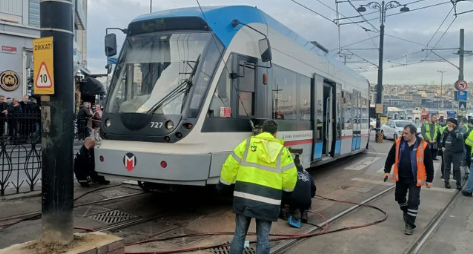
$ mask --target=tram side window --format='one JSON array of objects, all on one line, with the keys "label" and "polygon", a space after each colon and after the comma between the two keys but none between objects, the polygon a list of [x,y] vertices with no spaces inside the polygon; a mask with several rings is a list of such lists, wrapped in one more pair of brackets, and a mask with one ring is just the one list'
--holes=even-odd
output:
[{"label": "tram side window", "polygon": [[305,76],[301,75],[299,77],[299,85],[300,83],[299,90],[299,105],[300,119],[303,120],[311,120],[311,79]]},{"label": "tram side window", "polygon": [[255,84],[255,77],[256,71],[254,65],[248,64],[243,60],[240,60],[238,66],[239,70],[238,87],[239,98],[240,102],[238,104],[239,111],[239,116],[253,115],[254,104]]},{"label": "tram side window", "polygon": [[343,114],[342,116],[343,120],[343,124],[342,128],[345,130],[349,130],[353,129],[352,107],[352,95],[346,92],[343,92],[343,104],[344,102],[343,110]]},{"label": "tram side window", "polygon": [[273,119],[290,120],[297,120],[297,86],[296,73],[281,67],[273,65],[273,99],[272,103],[273,111]]},{"label": "tram side window", "polygon": [[369,122],[368,105],[368,100],[364,98],[361,99],[362,105],[362,110],[361,112],[363,121],[362,122],[362,129],[369,129]]},{"label": "tram side window", "polygon": [[221,74],[215,91],[213,95],[212,100],[208,112],[207,117],[232,117],[231,101],[233,88],[232,83],[229,72],[232,61],[232,54],[227,61],[227,68],[223,69]]}]

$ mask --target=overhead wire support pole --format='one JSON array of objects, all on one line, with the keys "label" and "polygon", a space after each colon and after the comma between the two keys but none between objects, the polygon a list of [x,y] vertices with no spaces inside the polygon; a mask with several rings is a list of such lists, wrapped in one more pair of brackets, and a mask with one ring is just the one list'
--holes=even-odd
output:
[{"label": "overhead wire support pole", "polygon": [[[337,18],[336,22],[338,30],[338,48],[339,60],[341,56],[341,35],[340,26],[340,22],[339,5],[338,7],[339,2],[336,0],[335,0],[336,8],[336,12]],[[346,64],[346,56],[345,58],[345,66]]]},{"label": "overhead wire support pole", "polygon": [[[381,3],[375,2],[371,2],[365,5],[361,5],[357,10],[359,12],[365,12],[366,10],[365,6],[370,8],[379,10],[380,14],[380,32],[379,53],[378,76],[376,88],[376,102],[377,106],[382,104],[383,77],[383,60],[384,38],[384,24],[386,16],[386,11],[389,9],[396,8],[403,5],[396,1],[390,1],[386,3],[383,0]],[[383,134],[381,132],[381,114],[377,111],[376,132],[376,142],[382,142],[383,138]],[[410,11],[405,5],[399,10],[402,12]]]},{"label": "overhead wire support pole", "polygon": [[53,65],[54,73],[50,74],[54,76],[54,94],[41,96],[42,133],[41,138],[42,148],[42,241],[46,243],[61,244],[69,244],[73,239],[73,141],[74,129],[73,125],[74,115],[73,38],[73,4],[71,0],[40,1],[40,37],[53,37]]},{"label": "overhead wire support pole", "polygon": [[460,45],[458,55],[459,53],[459,73],[458,80],[460,81],[464,80],[464,72],[463,74],[464,68],[464,29],[460,29]]}]

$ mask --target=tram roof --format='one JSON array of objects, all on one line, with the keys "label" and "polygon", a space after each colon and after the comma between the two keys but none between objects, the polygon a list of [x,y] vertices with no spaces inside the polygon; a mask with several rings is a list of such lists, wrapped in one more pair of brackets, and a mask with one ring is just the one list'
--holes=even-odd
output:
[{"label": "tram roof", "polygon": [[131,22],[136,22],[161,18],[184,17],[199,17],[206,21],[212,30],[225,46],[227,47],[235,35],[242,26],[232,27],[232,21],[236,19],[245,24],[258,23],[266,24],[273,29],[277,31],[281,34],[296,42],[306,49],[326,58],[332,64],[342,69],[348,70],[359,75],[359,73],[349,68],[309,41],[305,39],[290,29],[256,7],[248,6],[209,6],[202,7],[202,11],[199,7],[193,7],[174,9],[156,12],[139,16]]}]

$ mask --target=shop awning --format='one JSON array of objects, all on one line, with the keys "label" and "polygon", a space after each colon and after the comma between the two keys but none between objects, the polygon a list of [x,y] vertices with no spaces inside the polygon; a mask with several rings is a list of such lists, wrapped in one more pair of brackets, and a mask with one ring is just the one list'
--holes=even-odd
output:
[{"label": "shop awning", "polygon": [[105,95],[106,93],[105,89],[101,82],[94,78],[89,76],[84,79],[84,80],[80,82],[80,90],[81,94],[86,95],[92,96],[99,95]]}]

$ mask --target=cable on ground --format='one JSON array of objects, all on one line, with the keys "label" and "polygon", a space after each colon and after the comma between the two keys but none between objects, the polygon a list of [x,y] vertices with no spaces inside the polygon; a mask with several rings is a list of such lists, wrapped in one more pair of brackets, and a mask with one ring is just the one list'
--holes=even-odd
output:
[{"label": "cable on ground", "polygon": [[[344,227],[332,230],[328,230],[329,226],[328,220],[320,213],[313,211],[307,211],[318,216],[324,221],[324,229],[320,226],[310,223],[305,223],[311,225],[312,225],[320,229],[320,232],[312,233],[302,233],[280,234],[270,234],[270,241],[277,241],[293,239],[301,239],[350,230],[358,229],[375,225],[385,221],[388,217],[387,213],[382,209],[372,205],[358,203],[356,202],[339,200],[331,198],[327,198],[319,195],[317,195],[315,199],[322,200],[326,200],[341,203],[356,205],[369,208],[374,209],[380,212],[384,215],[381,219],[368,223],[360,225]],[[161,238],[151,238],[136,242],[128,243],[125,244],[126,247],[131,246],[139,245],[152,242],[159,242],[182,238],[204,236],[224,236],[233,235],[233,232],[215,232],[213,233],[205,233],[185,234],[176,236]],[[125,254],[153,254],[176,253],[203,250],[221,247],[229,247],[230,243],[221,243],[223,244],[218,244],[203,246],[199,246],[180,249],[156,251],[143,251],[125,252]],[[256,233],[250,233],[246,234],[253,237]],[[257,241],[248,241],[253,244]]]}]

